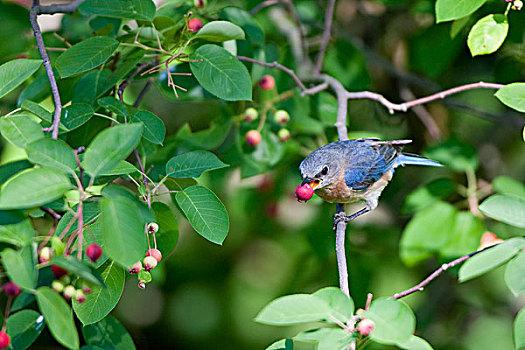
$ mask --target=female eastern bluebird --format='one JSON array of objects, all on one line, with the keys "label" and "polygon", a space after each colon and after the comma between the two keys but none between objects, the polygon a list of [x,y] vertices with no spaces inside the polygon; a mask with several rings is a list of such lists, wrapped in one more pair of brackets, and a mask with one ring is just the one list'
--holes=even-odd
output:
[{"label": "female eastern bluebird", "polygon": [[304,184],[308,184],[314,189],[316,194],[327,202],[336,203],[352,203],[362,201],[366,201],[366,207],[350,216],[335,215],[337,220],[349,221],[376,208],[378,204],[378,199],[381,193],[391,179],[395,168],[400,165],[412,165],[443,166],[438,163],[416,155],[403,154],[401,151],[404,145],[413,142],[409,140],[378,141],[380,139],[357,139],[331,143],[317,149],[308,155],[299,166]]}]

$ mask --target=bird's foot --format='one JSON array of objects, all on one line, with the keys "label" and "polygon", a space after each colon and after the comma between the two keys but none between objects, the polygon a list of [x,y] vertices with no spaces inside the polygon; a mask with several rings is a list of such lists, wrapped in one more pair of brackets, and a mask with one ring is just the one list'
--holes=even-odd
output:
[{"label": "bird's foot", "polygon": [[334,231],[336,230],[338,223],[343,222],[348,222],[347,219],[348,218],[345,214],[344,211],[342,211],[334,214],[334,225],[333,227]]}]

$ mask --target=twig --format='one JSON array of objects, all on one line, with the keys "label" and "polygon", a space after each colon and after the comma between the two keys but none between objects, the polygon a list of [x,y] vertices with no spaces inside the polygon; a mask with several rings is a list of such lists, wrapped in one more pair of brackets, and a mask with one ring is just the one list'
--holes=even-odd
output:
[{"label": "twig", "polygon": [[294,71],[287,67],[286,67],[275,61],[270,63],[268,63],[256,60],[255,59],[243,56],[237,56],[238,59],[244,61],[250,62],[256,64],[267,67],[276,68],[280,69],[286,73],[291,77],[301,90],[305,91],[307,89],[295,73]]},{"label": "twig", "polygon": [[53,217],[54,222],[47,236],[46,237],[41,243],[38,248],[37,250],[38,254],[42,249],[49,241],[54,234],[55,234],[57,225],[58,225],[58,222],[61,218],[61,216],[51,209],[50,208],[40,207],[41,210]]},{"label": "twig", "polygon": [[[347,224],[344,220],[340,220],[336,227],[336,252],[338,268],[340,289],[348,296],[350,297],[349,285],[348,280],[348,275],[345,250],[345,232]],[[336,212],[339,213],[344,212],[344,204],[339,204],[339,202],[336,206]]]},{"label": "twig", "polygon": [[418,284],[415,286],[399,293],[394,294],[393,299],[399,299],[419,291],[423,291],[425,286],[427,285],[445,271],[461,263],[478,254],[494,247],[502,243],[499,243],[471,253],[461,257],[454,260],[449,263],[444,264],[439,268]]},{"label": "twig", "polygon": [[7,299],[7,301],[4,313],[4,319],[2,327],[1,331],[5,333],[7,326],[7,322],[11,308],[13,299],[13,295],[9,295]]},{"label": "twig", "polygon": [[[413,110],[416,115],[420,120],[427,130],[429,135],[433,140],[437,140],[441,138],[442,134],[440,129],[436,122],[426,108],[422,106],[414,106]],[[408,101],[416,98],[410,89],[403,83],[400,89],[400,95],[403,99]]]},{"label": "twig", "polygon": [[60,120],[61,117],[62,105],[56,81],[45,46],[40,28],[37,19],[37,17],[42,8],[40,8],[39,0],[33,0],[33,4],[30,13],[30,21],[37,44],[38,49],[43,61],[44,66],[48,77],[55,107],[53,122],[50,130],[52,131],[52,138],[57,139],[58,135]]},{"label": "twig", "polygon": [[261,10],[265,8],[279,3],[281,1],[279,0],[268,0],[264,1],[255,6],[250,12],[251,15],[255,15],[257,13]]},{"label": "twig", "polygon": [[317,94],[317,93],[325,90],[329,87],[328,83],[324,82],[320,84],[307,89],[302,91],[301,96],[309,95],[313,95]]},{"label": "twig", "polygon": [[[305,38],[305,32],[302,25],[301,24],[300,19],[294,7],[292,0],[281,0],[281,1],[287,8],[292,18],[299,33],[299,38],[301,50],[302,50],[303,54],[302,56],[303,60],[309,60],[308,56],[307,55],[307,50]],[[336,1],[334,0],[329,0],[332,1]]]},{"label": "twig", "polygon": [[134,72],[130,74],[126,80],[121,84],[120,85],[117,91],[118,96],[121,102],[125,102],[123,100],[123,93],[125,89],[131,82],[133,78],[145,68],[151,66],[157,61],[155,60],[148,62],[142,64],[138,66]]},{"label": "twig", "polygon": [[140,170],[142,175],[143,181],[143,183],[145,187],[147,195],[147,199],[148,208],[151,209],[151,197],[148,183],[144,167],[139,154],[136,148],[135,147],[134,152],[134,153],[138,162]]},{"label": "twig", "polygon": [[134,108],[137,108],[145,95],[147,91],[151,85],[153,81],[153,78],[149,78],[143,88],[140,92],[136,100],[133,105]]},{"label": "twig", "polygon": [[337,111],[337,117],[335,125],[337,129],[338,137],[340,141],[344,140],[348,140],[348,135],[346,123],[347,122],[348,98],[347,96],[348,92],[340,82],[336,79],[327,75],[323,75],[326,82],[332,89],[336,94],[338,106]]},{"label": "twig", "polygon": [[38,5],[37,9],[38,13],[36,14],[46,14],[67,13],[71,13],[75,12],[78,7],[84,0],[76,0],[68,4],[57,4],[46,6],[42,6]]},{"label": "twig", "polygon": [[319,53],[318,53],[315,64],[314,75],[318,75],[320,73],[322,66],[326,49],[331,38],[331,31],[333,20],[333,16],[335,4],[335,0],[329,0],[326,9],[325,20],[325,24]]}]

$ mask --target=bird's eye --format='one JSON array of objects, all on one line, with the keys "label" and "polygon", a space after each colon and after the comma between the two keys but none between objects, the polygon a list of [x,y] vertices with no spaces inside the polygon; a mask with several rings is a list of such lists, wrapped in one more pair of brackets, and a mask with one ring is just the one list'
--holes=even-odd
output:
[{"label": "bird's eye", "polygon": [[327,174],[329,169],[328,168],[326,165],[322,170],[321,173],[322,175],[326,175]]}]

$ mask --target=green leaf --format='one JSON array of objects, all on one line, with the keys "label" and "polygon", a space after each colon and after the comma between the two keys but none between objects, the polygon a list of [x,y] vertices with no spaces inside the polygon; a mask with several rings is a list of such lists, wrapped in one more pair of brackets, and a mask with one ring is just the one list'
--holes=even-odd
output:
[{"label": "green leaf", "polygon": [[63,141],[58,139],[44,138],[34,141],[27,145],[26,151],[29,159],[32,162],[39,165],[57,168],[65,172],[74,172],[77,167],[74,151]]},{"label": "green leaf", "polygon": [[246,33],[246,39],[251,40],[255,45],[263,46],[265,36],[263,31],[257,22],[249,12],[241,9],[237,7],[227,7],[221,10],[221,18],[225,18],[237,25],[241,27]]},{"label": "green leaf", "polygon": [[185,216],[196,231],[202,236],[212,242],[218,244],[222,244],[227,235],[229,228],[229,221],[228,214],[223,204],[212,191],[205,187],[197,185],[189,187],[177,193],[175,197],[178,205],[181,209]]},{"label": "green leaf", "polygon": [[525,291],[525,251],[520,251],[517,256],[510,261],[507,265],[505,272],[505,281],[507,285],[514,295],[517,297]]},{"label": "green leaf", "polygon": [[26,309],[10,315],[7,321],[7,332],[11,338],[11,344],[12,348],[17,350],[26,349],[37,339],[45,327],[44,317],[37,312],[33,310]]},{"label": "green leaf", "polygon": [[347,350],[350,344],[354,339],[353,335],[346,330],[339,328],[320,328],[318,329],[310,330],[299,333],[294,339],[295,340],[303,342],[313,342],[317,343],[316,350]]},{"label": "green leaf", "polygon": [[92,288],[92,292],[86,296],[86,299],[83,303],[73,302],[73,308],[77,316],[84,326],[85,325],[92,324],[100,321],[110,313],[119,301],[124,288],[125,272],[123,268],[112,261],[109,261],[97,270],[100,274],[107,287],[105,288],[96,286]]},{"label": "green leaf", "polygon": [[68,177],[61,172],[53,168],[33,168],[28,170],[18,173],[2,186],[0,193],[0,209],[7,209],[30,208],[45,204],[62,197],[63,194],[71,188],[71,184]]},{"label": "green leaf", "polygon": [[215,42],[222,42],[230,40],[244,40],[245,36],[244,31],[238,26],[230,22],[224,21],[213,21],[208,23],[201,29],[197,33],[193,38],[197,38]]},{"label": "green leaf", "polygon": [[[5,225],[10,225],[18,223],[24,220],[26,217],[22,211],[16,210],[0,210],[0,231],[1,233],[1,227]],[[0,241],[2,237],[0,233]]]},{"label": "green leaf", "polygon": [[10,142],[18,147],[25,148],[28,143],[44,137],[44,134],[40,125],[30,116],[22,114],[18,114],[3,118],[0,119],[0,131],[3,137]]},{"label": "green leaf", "polygon": [[166,175],[175,178],[198,178],[203,172],[222,168],[230,166],[221,161],[215,154],[205,151],[193,151],[173,157],[166,163]]},{"label": "green leaf", "polygon": [[31,246],[27,246],[19,251],[8,248],[4,249],[1,255],[3,264],[10,279],[24,289],[32,289],[36,286],[37,272],[33,259],[33,255]]},{"label": "green leaf", "polygon": [[[282,339],[275,342],[268,346],[265,350],[293,350],[293,340],[291,339]],[[291,346],[292,347],[288,346],[291,342]]]},{"label": "green leaf", "polygon": [[427,258],[434,252],[438,251],[441,247],[445,246],[451,237],[451,234],[457,209],[448,203],[439,201],[434,204],[418,212],[412,219],[405,228],[400,243],[400,256],[404,263],[408,265],[413,265]]},{"label": "green leaf", "polygon": [[147,249],[147,243],[145,229],[145,223],[141,216],[138,208],[133,201],[125,197],[116,197],[112,198],[105,198],[100,201],[101,213],[101,218],[103,230],[103,242],[105,249],[105,254],[120,264],[127,268],[143,258]]},{"label": "green leaf", "polygon": [[39,309],[42,313],[52,335],[62,345],[70,349],[79,349],[79,337],[75,325],[71,308],[61,296],[48,287],[39,287],[36,292],[36,297]]},{"label": "green leaf", "polygon": [[403,343],[398,343],[397,345],[403,349],[410,350],[431,350],[433,349],[431,345],[425,340],[419,337],[413,335],[409,340]]},{"label": "green leaf", "polygon": [[38,70],[42,63],[42,60],[22,59],[15,59],[0,65],[0,98],[1,98],[13,90],[21,84],[26,80],[34,73]]},{"label": "green leaf", "polygon": [[[83,205],[83,212],[82,210],[83,218],[83,223],[88,224],[97,218],[100,214],[100,210],[98,201],[86,201]],[[73,214],[70,210],[63,215],[58,224],[56,230],[57,234],[61,235],[68,225],[73,218]],[[78,222],[73,223],[65,234],[67,236],[78,229]],[[78,205],[76,205],[71,209],[76,213],[78,209]]]},{"label": "green leaf", "polygon": [[525,114],[525,83],[513,83],[504,86],[495,93],[495,95],[501,102],[509,107],[521,112]]},{"label": "green leaf", "polygon": [[55,66],[62,79],[79,73],[88,71],[104,63],[113,53],[118,48],[119,42],[111,37],[99,36],[86,39],[74,45],[61,54],[55,61]]},{"label": "green leaf", "polygon": [[506,38],[509,26],[507,16],[502,14],[491,14],[479,20],[472,28],[468,36],[467,43],[473,57],[474,56],[488,54],[495,52],[502,44]]},{"label": "green leaf", "polygon": [[53,114],[39,104],[36,103],[30,100],[24,100],[20,106],[22,109],[28,111],[37,116],[41,119],[50,123],[52,122],[53,118]]},{"label": "green leaf", "polygon": [[523,197],[525,197],[525,185],[522,183],[510,177],[506,176],[499,176],[493,180],[492,183],[494,190],[502,194],[513,195]]},{"label": "green leaf", "polygon": [[99,322],[94,324],[84,326],[82,329],[83,334],[87,344],[98,346],[105,349],[120,350],[134,350],[135,346],[131,337],[124,327],[112,316],[108,316]]},{"label": "green leaf", "polygon": [[76,258],[71,256],[57,256],[52,259],[51,263],[59,266],[74,274],[88,282],[96,286],[105,287],[103,279],[100,274],[91,267],[86,265],[80,261]]},{"label": "green leaf", "polygon": [[116,40],[106,36],[98,36],[84,40],[74,45],[62,53],[55,61],[55,67],[62,78],[66,78],[73,75],[87,71],[99,66],[107,60],[115,51],[120,43]]},{"label": "green leaf", "polygon": [[35,232],[29,220],[25,220],[18,223],[9,225],[0,225],[0,242],[2,242],[22,247],[29,244],[34,237]]},{"label": "green leaf", "polygon": [[436,0],[436,23],[458,19],[469,15],[473,13],[484,4],[488,0]]},{"label": "green leaf", "polygon": [[8,179],[17,173],[23,170],[33,167],[33,164],[32,164],[26,159],[22,160],[6,163],[0,166],[0,184],[1,184],[5,183]]},{"label": "green leaf", "polygon": [[522,228],[525,228],[525,198],[509,195],[493,195],[484,201],[479,207],[479,209],[482,213],[491,218],[505,223],[511,225]]},{"label": "green leaf", "polygon": [[139,172],[139,170],[132,164],[124,160],[121,160],[114,168],[109,171],[101,173],[100,176],[108,176],[125,175],[137,172]]},{"label": "green leaf", "polygon": [[162,120],[152,113],[148,111],[139,111],[131,117],[131,121],[136,123],[140,123],[144,126],[143,137],[147,140],[153,143],[157,144],[162,145],[165,137],[166,131],[165,126]]},{"label": "green leaf", "polygon": [[81,126],[91,119],[94,114],[94,110],[89,104],[85,103],[74,103],[64,109],[63,108],[61,119],[60,126],[63,131],[68,132],[77,128]]},{"label": "green leaf", "polygon": [[473,146],[455,137],[452,137],[440,144],[430,148],[424,153],[425,156],[431,159],[439,162],[443,164],[447,167],[455,171],[462,172],[473,170],[476,170],[479,165],[479,161],[476,150]]},{"label": "green leaf", "polygon": [[138,124],[121,124],[105,129],[99,133],[87,148],[84,157],[84,167],[87,173],[94,177],[111,170],[117,166],[121,160],[125,159],[138,144],[142,131],[142,125]]},{"label": "green leaf", "polygon": [[406,196],[402,206],[401,211],[404,214],[414,213],[423,209],[447,197],[456,191],[456,185],[450,178],[440,178],[419,187]]},{"label": "green leaf", "polygon": [[507,240],[500,244],[478,254],[472,257],[462,265],[459,271],[459,281],[464,282],[477,277],[490,271],[498,267],[506,262],[516,255],[525,245],[525,239],[521,238],[512,238]]},{"label": "green leaf", "polygon": [[334,287],[326,287],[315,292],[313,295],[323,300],[328,304],[332,311],[331,315],[344,323],[348,322],[351,318],[353,314],[354,310],[354,304],[353,300],[343,293],[340,288]]},{"label": "green leaf", "polygon": [[478,248],[482,234],[487,231],[481,219],[475,216],[469,211],[458,211],[455,216],[453,227],[448,235],[449,239],[445,245],[439,249],[439,254],[445,258],[454,258],[462,256],[476,250]]},{"label": "green leaf", "polygon": [[415,317],[412,311],[404,302],[397,300],[381,298],[373,301],[369,310],[365,311],[366,318],[371,319],[375,324],[375,329],[370,335],[371,339],[379,343],[392,345],[405,343],[410,340],[415,330]]},{"label": "green leaf", "polygon": [[515,348],[517,349],[521,349],[525,348],[525,308],[522,308],[521,310],[516,317],[514,321],[514,340]]},{"label": "green leaf", "polygon": [[255,321],[261,323],[271,325],[291,325],[312,322],[330,321],[331,309],[327,302],[320,298],[313,295],[305,294],[297,294],[281,297],[274,300],[264,307],[262,311],[257,315]]},{"label": "green leaf", "polygon": [[120,116],[124,117],[129,115],[129,113],[125,105],[117,99],[111,96],[106,96],[108,97],[104,97],[97,100],[98,105]]},{"label": "green leaf", "polygon": [[191,57],[190,68],[195,77],[201,86],[212,94],[224,100],[230,101],[245,100],[252,100],[252,86],[250,76],[246,67],[240,62],[230,53],[226,50],[216,45],[208,44],[198,48]]},{"label": "green leaf", "polygon": [[111,18],[133,19],[147,21],[152,21],[154,17],[156,9],[152,0],[85,0],[79,7],[79,12],[82,14],[87,16],[92,15],[98,15]]},{"label": "green leaf", "polygon": [[156,221],[155,222],[159,225],[159,229],[157,233],[156,232],[156,237],[158,248],[165,255],[169,254],[175,247],[177,243],[179,235],[178,223],[170,208],[165,204],[161,202],[153,202],[152,205],[152,209],[154,213]]}]

